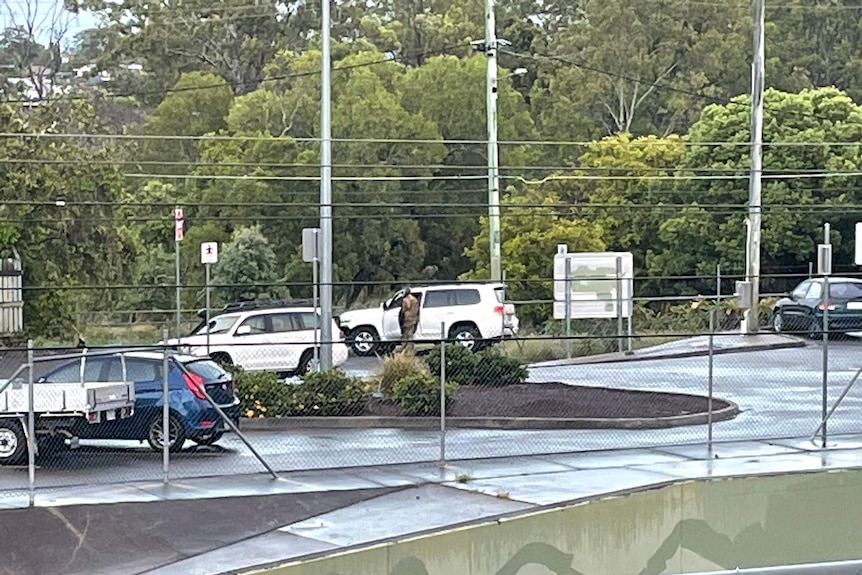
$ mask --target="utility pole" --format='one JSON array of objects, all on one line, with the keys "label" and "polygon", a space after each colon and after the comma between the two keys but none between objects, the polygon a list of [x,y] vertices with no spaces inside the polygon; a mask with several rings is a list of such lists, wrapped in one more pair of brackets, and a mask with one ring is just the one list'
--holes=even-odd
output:
[{"label": "utility pole", "polygon": [[497,57],[498,41],[496,37],[495,10],[495,0],[485,0],[485,51],[487,58],[486,99],[488,142],[487,158],[488,162],[488,185],[490,258],[491,276],[492,281],[502,281],[501,242],[500,205],[500,185],[497,128],[498,71],[497,64]]},{"label": "utility pole", "polygon": [[321,343],[319,369],[324,370],[332,369],[332,344],[333,340],[332,325],[333,276],[332,253],[333,242],[332,227],[332,179],[331,124],[331,77],[330,30],[331,25],[330,0],[321,0],[322,5],[321,14],[322,63],[321,76],[321,134],[320,151],[321,171],[320,194],[320,233],[321,237],[320,248],[320,327]]},{"label": "utility pole", "polygon": [[749,195],[748,224],[749,228],[746,245],[746,280],[751,283],[751,308],[745,311],[744,334],[756,334],[759,329],[759,291],[761,243],[761,221],[763,122],[764,69],[765,55],[765,0],[753,0],[754,10],[754,57],[752,65],[751,140],[751,161]]}]

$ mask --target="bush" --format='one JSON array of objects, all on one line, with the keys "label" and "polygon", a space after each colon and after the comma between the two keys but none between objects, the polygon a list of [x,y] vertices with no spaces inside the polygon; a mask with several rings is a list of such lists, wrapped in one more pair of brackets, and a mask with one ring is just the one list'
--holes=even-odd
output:
[{"label": "bush", "polygon": [[527,379],[528,370],[519,360],[503,355],[500,350],[492,348],[479,353],[474,380],[488,386],[505,386],[523,383]]},{"label": "bush", "polygon": [[236,396],[240,402],[240,411],[243,416],[248,418],[265,417],[277,417],[292,415],[292,396],[290,387],[280,382],[275,373],[263,372],[246,372],[236,366],[232,368]]},{"label": "bush", "polygon": [[421,373],[430,374],[428,365],[415,355],[409,354],[399,353],[385,359],[381,368],[375,376],[375,383],[378,390],[387,396],[391,396],[396,383],[404,378],[414,374]]},{"label": "bush", "polygon": [[[472,352],[461,345],[454,344],[446,346],[446,380],[455,382],[461,385],[476,385],[505,386],[524,382],[527,377],[527,370],[518,359],[507,357],[498,348],[490,348],[477,353]],[[437,377],[440,373],[441,358],[439,348],[435,348],[426,358],[426,362],[431,373]]]},{"label": "bush", "polygon": [[[430,373],[424,372],[418,372],[402,378],[394,384],[392,392],[392,399],[396,401],[404,414],[408,416],[437,416],[441,415],[440,404],[441,398],[440,381]],[[446,385],[446,411],[450,412],[455,402],[458,385],[453,382]]]},{"label": "bush", "polygon": [[[476,380],[479,355],[458,344],[447,344],[445,349],[446,357],[446,381],[453,381],[463,385],[471,385],[478,383]],[[425,358],[426,365],[434,376],[439,377],[441,372],[441,349],[437,345]]]},{"label": "bush", "polygon": [[366,409],[371,398],[369,386],[360,379],[351,377],[342,371],[337,369],[308,373],[300,384],[291,386],[293,415],[310,416],[342,416],[361,415]]}]

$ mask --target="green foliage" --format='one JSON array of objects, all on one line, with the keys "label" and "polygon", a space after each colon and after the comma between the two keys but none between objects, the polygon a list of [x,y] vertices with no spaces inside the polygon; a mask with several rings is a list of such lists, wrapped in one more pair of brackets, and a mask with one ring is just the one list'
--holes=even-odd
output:
[{"label": "green foliage", "polygon": [[218,285],[218,292],[226,301],[253,300],[262,295],[272,294],[272,284],[278,279],[276,255],[258,227],[238,229],[233,235],[231,241],[224,248],[214,269],[214,284]]},{"label": "green foliage", "polygon": [[[392,391],[392,396],[406,416],[439,416],[441,412],[441,382],[428,372],[418,372],[399,379],[394,385]],[[445,403],[447,412],[450,412],[456,399],[458,384],[454,382],[448,382],[445,391]]]},{"label": "green foliage", "polygon": [[[527,375],[527,370],[518,359],[514,359],[505,355],[497,348],[489,348],[475,353],[458,344],[448,344],[446,348],[446,380],[456,382],[462,385],[506,386],[525,382]],[[430,372],[439,377],[442,362],[440,348],[436,347],[424,358]]]},{"label": "green foliage", "polygon": [[505,356],[499,348],[489,348],[477,354],[478,359],[475,369],[474,381],[482,385],[499,387],[524,383],[528,376],[528,370],[519,360]]},{"label": "green foliage", "polygon": [[[464,385],[471,385],[476,383],[477,368],[479,356],[462,345],[454,344],[446,344],[446,381],[454,381]],[[441,350],[440,346],[436,346],[423,358],[431,373],[438,377],[441,375],[441,365],[442,361]]]},{"label": "green foliage", "polygon": [[248,418],[281,417],[293,414],[294,399],[291,386],[286,385],[278,380],[276,374],[269,372],[248,372],[236,367],[231,368],[234,378],[235,394],[240,402],[239,409],[242,416]]},{"label": "green foliage", "polygon": [[303,416],[350,416],[361,415],[365,410],[370,400],[369,388],[361,379],[350,377],[342,371],[337,369],[308,373],[300,384],[292,386],[292,400],[293,414]]},{"label": "green foliage", "polygon": [[394,387],[397,382],[406,377],[418,373],[430,373],[428,366],[423,360],[414,354],[406,353],[399,353],[392,356],[385,358],[381,367],[375,377],[376,387],[378,391],[387,396],[391,396]]}]

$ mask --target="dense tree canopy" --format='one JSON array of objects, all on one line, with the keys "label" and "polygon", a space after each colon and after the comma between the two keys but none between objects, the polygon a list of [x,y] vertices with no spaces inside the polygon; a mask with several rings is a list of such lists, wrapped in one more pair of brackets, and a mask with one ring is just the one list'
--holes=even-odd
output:
[{"label": "dense tree canopy", "polygon": [[[41,334],[70,329],[81,310],[158,315],[173,306],[173,206],[186,208],[186,236],[181,253],[184,308],[201,306],[203,274],[196,248],[201,241],[218,241],[231,246],[218,277],[279,284],[278,295],[309,296],[310,268],[300,257],[301,229],[319,224],[320,53],[318,3],[229,2],[177,4],[83,0],[66,6],[93,11],[103,23],[72,41],[56,80],[68,95],[26,109],[12,88],[0,113],[2,164],[0,247],[14,246],[24,257],[28,277],[27,327]],[[691,293],[713,289],[696,276],[711,275],[718,262],[729,274],[743,271],[749,164],[749,62],[751,58],[751,15],[747,4],[600,0],[566,3],[500,0],[497,34],[508,41],[500,50],[498,104],[501,173],[503,260],[514,298],[549,298],[552,257],[559,242],[573,251],[616,250],[633,252],[642,295]],[[371,3],[345,0],[333,5],[332,127],[336,297],[341,306],[381,295],[403,282],[489,276],[485,56],[470,43],[484,39],[484,1],[390,0]],[[807,270],[824,222],[832,222],[837,266],[850,262],[853,227],[862,202],[857,182],[862,124],[862,19],[854,2],[789,0],[768,13],[764,175],[763,269],[789,275]],[[34,29],[15,27],[0,35],[0,54],[6,77],[58,59]],[[243,285],[218,291],[219,298],[251,297],[267,291]],[[242,269],[260,249],[256,272]],[[117,286],[102,293],[82,286]]]}]

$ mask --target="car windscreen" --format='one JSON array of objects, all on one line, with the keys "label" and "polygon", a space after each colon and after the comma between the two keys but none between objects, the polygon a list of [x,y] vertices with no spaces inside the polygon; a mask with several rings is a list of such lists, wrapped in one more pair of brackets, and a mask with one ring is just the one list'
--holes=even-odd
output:
[{"label": "car windscreen", "polygon": [[213,361],[208,359],[201,359],[187,362],[183,364],[188,371],[203,378],[205,384],[225,382],[231,378],[230,374]]},{"label": "car windscreen", "polygon": [[829,287],[830,298],[840,300],[848,300],[862,298],[862,283],[850,282],[830,282]]},{"label": "car windscreen", "polygon": [[225,333],[234,325],[239,317],[238,315],[224,315],[211,319],[208,325],[201,326],[193,335],[205,335],[208,330],[210,335]]}]

